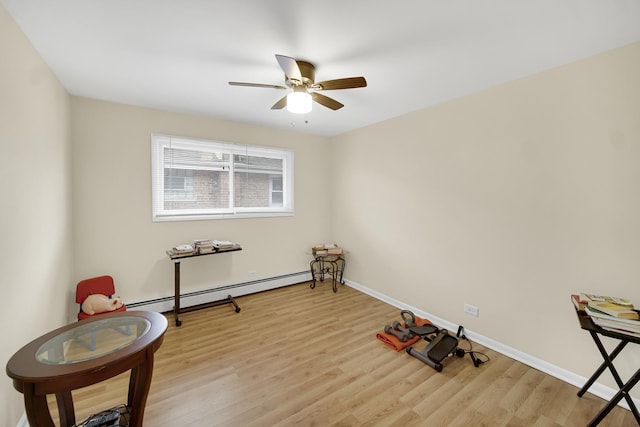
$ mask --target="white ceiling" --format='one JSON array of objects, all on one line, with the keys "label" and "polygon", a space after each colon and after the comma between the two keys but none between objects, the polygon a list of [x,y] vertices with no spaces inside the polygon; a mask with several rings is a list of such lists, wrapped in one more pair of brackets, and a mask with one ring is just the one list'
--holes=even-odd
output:
[{"label": "white ceiling", "polygon": [[[212,117],[320,135],[334,135],[452,99],[640,40],[640,0],[285,0],[0,0],[67,90],[74,95]],[[346,105],[336,112],[317,104],[309,115],[300,116],[269,108],[284,94],[279,90],[228,86],[228,80],[282,85],[285,79],[275,57],[277,53],[316,64],[316,81],[363,75],[369,83],[367,88],[323,92]]]}]

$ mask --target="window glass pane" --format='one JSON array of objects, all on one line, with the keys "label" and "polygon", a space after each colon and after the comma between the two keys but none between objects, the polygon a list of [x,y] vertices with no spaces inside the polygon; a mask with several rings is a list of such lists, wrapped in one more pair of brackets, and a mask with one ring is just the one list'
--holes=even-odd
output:
[{"label": "window glass pane", "polygon": [[284,201],[283,184],[283,180],[282,176],[271,176],[271,206],[283,206]]},{"label": "window glass pane", "polygon": [[222,153],[170,147],[165,147],[164,152],[164,209],[169,211],[173,210],[229,208],[229,203],[229,154]]},{"label": "window glass pane", "polygon": [[165,200],[176,200],[188,198],[193,198],[193,172],[192,170],[165,168],[164,171],[164,182]]},{"label": "window glass pane", "polygon": [[[282,159],[243,155],[234,155],[234,167],[235,171],[234,180],[234,192],[235,196],[234,201],[236,207],[246,208],[257,207],[271,207],[271,177],[273,173],[277,173],[282,174],[283,168],[283,163]],[[278,206],[282,206],[281,200]]]},{"label": "window glass pane", "polygon": [[[225,172],[205,170],[195,170],[165,169],[164,210],[224,208],[229,207],[228,182],[229,173]],[[172,174],[185,174],[184,178],[172,176]],[[167,188],[167,177],[173,186],[172,188]],[[178,186],[182,183],[182,187]]]},{"label": "window glass pane", "polygon": [[272,191],[277,191],[282,192],[283,190],[282,176],[279,177],[273,177],[272,180]]},{"label": "window glass pane", "polygon": [[152,209],[154,221],[205,219],[256,216],[293,215],[293,151],[273,147],[251,146],[211,141],[207,141],[153,134],[151,139],[152,145]]},{"label": "window glass pane", "polygon": [[282,206],[283,204],[283,193],[281,192],[275,192],[273,193],[272,194],[272,200],[271,202],[272,206]]}]

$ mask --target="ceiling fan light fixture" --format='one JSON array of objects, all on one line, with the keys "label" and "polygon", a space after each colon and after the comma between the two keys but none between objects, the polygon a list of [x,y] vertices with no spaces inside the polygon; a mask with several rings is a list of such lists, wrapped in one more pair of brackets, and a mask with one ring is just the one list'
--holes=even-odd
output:
[{"label": "ceiling fan light fixture", "polygon": [[305,91],[293,91],[287,95],[287,111],[297,114],[305,114],[309,113],[312,109],[312,98],[310,94]]},{"label": "ceiling fan light fixture", "polygon": [[344,105],[336,100],[321,93],[325,91],[366,87],[367,83],[365,77],[351,77],[315,82],[315,66],[311,63],[282,55],[276,55],[277,62],[284,73],[285,81],[285,86],[281,85],[229,81],[229,85],[238,86],[292,90],[286,95],[281,97],[276,103],[271,106],[271,110],[280,110],[285,108],[295,114],[308,114],[312,109],[312,104],[315,102],[333,111],[341,109]]}]

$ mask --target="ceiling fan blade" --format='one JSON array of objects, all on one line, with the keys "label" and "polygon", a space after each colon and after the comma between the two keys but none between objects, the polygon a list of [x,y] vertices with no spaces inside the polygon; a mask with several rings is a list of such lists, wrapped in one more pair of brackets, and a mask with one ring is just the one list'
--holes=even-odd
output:
[{"label": "ceiling fan blade", "polygon": [[284,96],[284,97],[277,101],[271,108],[273,110],[281,109],[287,106],[287,96]]},{"label": "ceiling fan blade", "polygon": [[365,87],[367,86],[366,78],[362,77],[351,77],[349,78],[344,78],[332,80],[325,81],[314,84],[313,87],[316,90],[330,90],[347,89]]},{"label": "ceiling fan blade", "polygon": [[264,84],[256,83],[234,82],[228,82],[228,84],[234,86],[255,87],[265,88],[282,89],[289,89],[286,87],[278,85]]},{"label": "ceiling fan blade", "polygon": [[324,95],[318,93],[312,92],[311,95],[313,100],[318,103],[324,106],[333,110],[337,110],[343,107],[343,104],[331,98]]},{"label": "ceiling fan blade", "polygon": [[302,83],[302,75],[298,65],[295,59],[290,57],[285,56],[276,54],[276,58],[280,66],[289,80],[293,80]]}]

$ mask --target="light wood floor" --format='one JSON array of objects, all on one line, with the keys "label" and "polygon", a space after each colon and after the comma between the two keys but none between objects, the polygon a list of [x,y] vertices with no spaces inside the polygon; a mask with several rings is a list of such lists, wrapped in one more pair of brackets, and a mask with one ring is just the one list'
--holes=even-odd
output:
[{"label": "light wood floor", "polygon": [[[582,398],[577,397],[575,387],[474,343],[473,348],[489,355],[492,360],[476,369],[468,356],[448,358],[441,374],[403,352],[395,352],[374,338],[385,324],[400,319],[399,310],[346,286],[333,293],[328,281],[311,290],[306,283],[238,298],[242,311],[236,315],[231,306],[220,306],[181,315],[183,326],[175,328],[171,314],[163,345],[156,354],[153,379],[144,417],[146,427],[201,426],[569,426],[585,426],[604,404],[603,400],[588,393]],[[73,392],[78,422],[91,414],[125,402],[129,376],[123,374],[111,380]],[[600,426],[636,426],[630,411],[617,407]],[[50,399],[53,413],[56,407]]]}]

